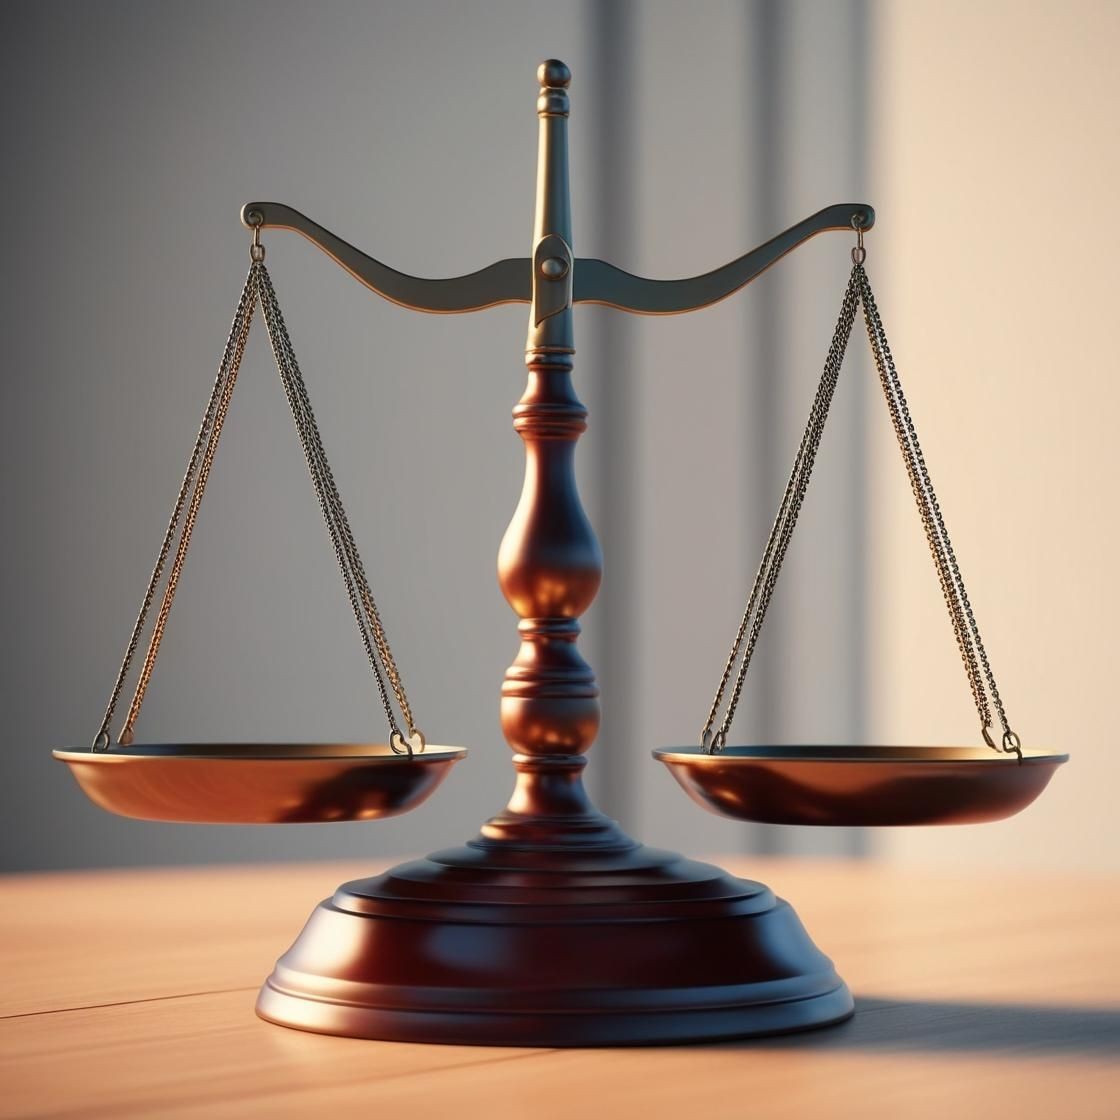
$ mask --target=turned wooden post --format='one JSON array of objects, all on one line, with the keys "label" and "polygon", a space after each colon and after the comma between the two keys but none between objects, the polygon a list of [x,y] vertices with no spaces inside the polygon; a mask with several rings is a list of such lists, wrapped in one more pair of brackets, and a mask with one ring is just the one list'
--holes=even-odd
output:
[{"label": "turned wooden post", "polygon": [[531,283],[525,285],[525,261],[502,262],[465,281],[397,285],[400,276],[334,246],[356,275],[373,275],[375,289],[400,291],[405,304],[432,311],[466,310],[529,298],[528,388],[514,410],[514,426],[526,446],[526,475],[520,502],[501,545],[498,567],[501,589],[520,618],[521,647],[501,686],[501,724],[513,752],[516,781],[511,801],[472,841],[340,886],[318,909],[263,988],[257,1010],[266,1019],[311,1031],[404,1041],[541,1046],[682,1042],[784,1032],[836,1022],[852,1014],[851,994],[805,932],[792,909],[763,885],[631,840],[590,804],[581,781],[587,753],[598,732],[600,712],[595,676],[578,650],[579,619],[595,599],[602,573],[601,550],[578,497],[573,454],[588,415],[572,389],[574,278],[582,285],[581,300],[662,315],[720,299],[808,235],[796,229],[736,262],[722,278],[649,284],[602,261],[573,261],[566,143],[569,72],[561,62],[547,61],[539,69],[540,148]]},{"label": "turned wooden post", "polygon": [[[580,502],[574,468],[575,444],[586,427],[587,411],[572,389],[574,342],[572,315],[573,267],[567,138],[569,70],[563,63],[548,60],[538,70],[541,89],[537,104],[540,125],[538,180],[532,260],[533,284],[526,357],[529,373],[526,391],[513,412],[514,424],[526,447],[526,475],[520,501],[499,551],[498,570],[501,589],[520,618],[521,648],[503,683],[500,709],[503,732],[513,751],[518,783],[507,811],[482,829],[486,837],[553,844],[618,842],[622,837],[590,806],[580,781],[586,753],[595,739],[600,721],[599,692],[593,672],[578,650],[579,618],[594,600],[602,575],[602,557],[595,534]],[[542,829],[541,816],[552,820]]]}]

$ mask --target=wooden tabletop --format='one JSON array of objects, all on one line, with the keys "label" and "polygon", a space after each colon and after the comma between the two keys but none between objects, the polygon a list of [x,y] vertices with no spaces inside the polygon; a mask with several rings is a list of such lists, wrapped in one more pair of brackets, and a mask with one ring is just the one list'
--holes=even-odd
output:
[{"label": "wooden tabletop", "polygon": [[839,1027],[781,1039],[687,1047],[614,1050],[501,1049],[381,1043],[317,1036],[265,1024],[252,1013],[257,988],[317,901],[341,881],[371,873],[370,864],[306,864],[266,867],[27,875],[0,878],[0,940],[4,980],[0,994],[0,1117],[316,1117],[354,1115],[468,1118],[764,1118],[1029,1118],[1120,1117],[1120,884],[1115,879],[902,870],[872,863],[725,860],[737,873],[763,881],[794,903],[814,939],[834,960],[858,999],[856,1019]]}]

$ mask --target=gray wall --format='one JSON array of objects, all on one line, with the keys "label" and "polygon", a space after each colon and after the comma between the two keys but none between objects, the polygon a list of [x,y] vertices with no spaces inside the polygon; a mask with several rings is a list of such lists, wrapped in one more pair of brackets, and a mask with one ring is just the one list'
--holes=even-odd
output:
[{"label": "gray wall", "polygon": [[[48,749],[91,739],[184,465],[249,256],[237,208],[252,197],[289,202],[384,260],[422,275],[456,274],[529,249],[535,156],[534,69],[540,57],[562,56],[571,66],[576,251],[656,276],[703,272],[825,204],[867,194],[863,3],[419,3],[7,3],[0,11],[5,201],[3,455],[4,746],[2,864],[6,869],[409,853],[462,840],[505,801],[511,778],[496,718],[498,683],[516,648],[515,619],[495,586],[494,554],[521,487],[522,453],[508,416],[524,384],[522,307],[463,317],[419,317],[377,300],[298,237],[266,234],[269,263],[412,700],[431,739],[468,744],[474,753],[433,800],[412,815],[378,824],[249,829],[142,824],[105,815],[85,800]],[[587,618],[587,654],[603,673],[605,722],[589,778],[605,807],[648,840],[691,848],[862,851],[861,837],[751,830],[704,815],[681,797],[648,749],[693,739],[724,658],[827,346],[847,268],[847,242],[824,238],[729,302],[695,316],[635,321],[594,308],[578,314],[578,386],[593,415],[579,460],[584,493],[607,553],[603,593]],[[138,738],[162,740],[380,738],[381,719],[263,335],[251,343]],[[862,391],[851,368],[738,727],[742,737],[844,739],[864,728]]]}]

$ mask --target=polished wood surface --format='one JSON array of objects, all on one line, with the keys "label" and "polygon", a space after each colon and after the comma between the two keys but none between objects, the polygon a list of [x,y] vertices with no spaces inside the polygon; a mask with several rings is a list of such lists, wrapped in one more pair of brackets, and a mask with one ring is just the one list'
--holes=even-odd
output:
[{"label": "polished wood surface", "polygon": [[571,1050],[428,1046],[331,1038],[270,1026],[252,1014],[259,983],[318,894],[374,868],[352,864],[9,876],[0,881],[0,944],[5,974],[0,996],[0,1116],[273,1117],[378,1113],[383,1116],[514,1117],[836,1117],[1102,1117],[1120,1116],[1120,880],[1030,873],[928,872],[862,864],[738,859],[729,866],[737,874],[763,879],[792,900],[856,992],[857,1016],[840,1027],[786,1038],[691,1047]]}]

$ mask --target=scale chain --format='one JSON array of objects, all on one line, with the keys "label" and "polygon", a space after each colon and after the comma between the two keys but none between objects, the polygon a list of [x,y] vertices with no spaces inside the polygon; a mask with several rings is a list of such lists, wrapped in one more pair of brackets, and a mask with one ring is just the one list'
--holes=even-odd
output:
[{"label": "scale chain", "polygon": [[[1010,727],[927,468],[866,272],[861,236],[859,249],[853,250],[853,266],[826,362],[805,430],[738,629],[701,734],[701,748],[713,754],[723,749],[810,478],[857,309],[862,304],[866,329],[892,423],[916,501],[980,721],[982,737],[988,746],[1000,750],[990,735],[992,705],[1003,728],[1002,750],[1022,757],[1019,737]],[[736,664],[738,669],[725,714],[714,737],[711,732]]]},{"label": "scale chain", "polygon": [[1011,728],[934,490],[870,284],[862,265],[857,264],[854,271],[858,272],[866,326],[876,364],[893,419],[897,412],[896,433],[925,522],[931,523],[936,532],[926,532],[937,566],[950,577],[942,583],[944,593],[946,581],[954,594],[945,596],[954,624],[964,639],[966,668],[980,715],[982,736],[987,744],[995,749],[996,745],[990,736],[991,714],[975,661],[979,659],[987,689],[1003,730],[1002,750],[1022,756],[1020,738]]},{"label": "scale chain", "polygon": [[356,586],[350,560],[322,472],[320,461],[308,430],[307,413],[302,404],[290,370],[284,341],[276,325],[276,311],[265,296],[262,300],[266,324],[284,390],[287,397],[320,507],[332,544],[363,645],[393,732],[399,733],[391,707],[378,660],[373,651],[375,639],[371,638]]},{"label": "scale chain", "polygon": [[936,498],[931,499],[908,434],[913,431],[912,423],[908,427],[903,415],[904,397],[900,405],[896,384],[897,376],[891,378],[887,358],[889,347],[884,351],[879,329],[874,318],[865,316],[865,323],[891,420],[931,553],[973,698],[984,730],[990,725],[991,715],[970,634],[967,627],[957,588],[946,554],[933,510]]},{"label": "scale chain", "polygon": [[[737,707],[744,683],[810,478],[859,302],[854,274],[849,281],[820,382],[810,412],[809,417],[750,595],[701,735],[705,749],[722,750]],[[711,732],[730,677],[739,659],[748,627],[750,631],[725,715],[713,740]]]},{"label": "scale chain", "polygon": [[[256,286],[253,271],[250,267],[240,296],[218,371],[158,555],[99,729],[93,744],[93,749],[106,750],[111,742],[110,727],[168,556],[188,495],[194,482],[203,450],[212,438],[218,409],[231,376],[235,379],[243,354],[256,301]],[[119,737],[121,744],[127,744],[135,718],[132,708],[137,706],[135,694],[129,715]]]},{"label": "scale chain", "polygon": [[119,736],[119,743],[126,745],[132,742],[135,723],[141,709],[164,635],[167,621],[189,547],[201,502],[208,480],[236,382],[254,309],[250,308],[239,338],[234,362],[230,366],[214,418],[211,432],[199,467],[194,489],[184,520],[179,542],[150,639],[148,648],[125,721]]},{"label": "scale chain", "polygon": [[261,264],[260,294],[262,307],[273,351],[328,530],[364,646],[393,732],[402,739],[390,704],[381,670],[383,666],[411,737],[417,733],[411,709],[377,609],[340,495],[328,461],[306,388],[270,277],[265,266]]},{"label": "scale chain", "polygon": [[[181,520],[182,531],[130,707],[117,741],[127,747],[148,688],[242,360],[254,312],[259,299],[275,359],[359,631],[391,729],[390,745],[394,752],[413,754],[414,749],[424,750],[424,736],[415,726],[412,712],[327,458],[305,385],[268,272],[263,264],[264,252],[255,233],[251,254],[253,260],[244,284],[219,369],[157,559],[97,736],[92,749],[107,750],[111,741],[109,729]],[[384,677],[388,679],[410,734],[405,739],[397,724]]]}]

